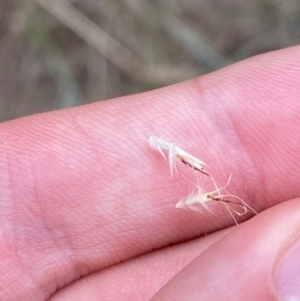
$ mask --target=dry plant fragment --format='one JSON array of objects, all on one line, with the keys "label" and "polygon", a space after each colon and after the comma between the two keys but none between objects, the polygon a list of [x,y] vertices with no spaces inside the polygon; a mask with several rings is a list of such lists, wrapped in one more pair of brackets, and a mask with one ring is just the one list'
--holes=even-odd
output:
[{"label": "dry plant fragment", "polygon": [[173,175],[173,172],[177,170],[176,164],[178,160],[196,170],[207,176],[211,176],[204,170],[203,166],[205,163],[196,157],[190,154],[179,147],[175,143],[171,142],[166,139],[160,137],[150,136],[149,139],[150,146],[155,150],[159,152],[165,159],[167,153],[169,161],[171,175]]},{"label": "dry plant fragment", "polygon": [[[199,187],[198,188],[198,193],[189,195],[188,197],[180,201],[176,204],[176,208],[189,209],[196,210],[197,206],[199,205],[203,207],[208,210],[209,210],[208,206],[210,202],[214,201],[220,203],[225,206],[227,210],[230,214],[234,220],[236,224],[238,224],[236,220],[233,215],[233,212],[239,216],[246,214],[247,212],[251,212],[257,214],[257,212],[247,204],[240,198],[234,195],[228,194],[222,194],[221,192],[228,186],[231,179],[231,175],[227,183],[224,187],[218,188],[218,187],[213,179],[212,180],[216,188],[216,190],[210,192],[206,192],[206,191]],[[242,209],[241,211],[237,210],[236,207]]]},{"label": "dry plant fragment", "polygon": [[150,136],[149,141],[151,148],[159,152],[164,158],[168,157],[170,166],[171,176],[177,169],[177,162],[179,161],[198,171],[203,175],[208,176],[216,189],[210,192],[209,192],[189,180],[182,174],[185,180],[198,188],[198,192],[194,194],[190,194],[187,198],[181,200],[176,204],[176,208],[181,208],[194,210],[198,211],[199,205],[210,211],[209,205],[213,202],[218,202],[225,206],[225,207],[237,225],[239,225],[233,214],[234,213],[240,216],[250,212],[257,214],[258,213],[240,198],[234,195],[228,194],[225,189],[229,184],[231,179],[231,175],[226,185],[220,188],[210,174],[205,171],[203,167],[205,163],[196,157],[190,154],[176,145],[176,144],[160,137]]}]

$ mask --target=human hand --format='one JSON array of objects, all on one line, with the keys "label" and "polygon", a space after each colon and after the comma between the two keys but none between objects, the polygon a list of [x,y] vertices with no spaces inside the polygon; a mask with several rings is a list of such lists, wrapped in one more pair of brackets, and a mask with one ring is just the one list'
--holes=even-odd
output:
[{"label": "human hand", "polygon": [[[148,300],[157,292],[151,300],[275,300],[280,294],[281,300],[298,300],[300,296],[300,269],[297,264],[300,260],[299,230],[300,226],[300,200],[287,201],[300,196],[300,140],[299,136],[300,114],[300,70],[299,66],[300,48],[295,47],[256,57],[194,80],[146,93],[21,119],[1,124],[0,132],[0,209],[1,215],[0,274],[0,300],[49,300],[53,301],[80,300]],[[229,215],[212,215],[205,211],[201,214],[174,208],[177,201],[189,192],[185,181],[179,177],[170,180],[168,164],[149,149],[148,140],[149,135],[161,135],[186,142],[189,151],[209,163],[211,173],[216,174],[219,183],[226,183],[229,173],[233,175],[230,192],[241,197],[256,210],[263,212],[237,227],[226,228],[234,223]]]}]

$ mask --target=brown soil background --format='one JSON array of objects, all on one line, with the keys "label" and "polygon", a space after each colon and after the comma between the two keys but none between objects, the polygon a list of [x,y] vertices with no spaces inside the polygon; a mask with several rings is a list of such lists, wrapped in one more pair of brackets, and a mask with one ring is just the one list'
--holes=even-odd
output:
[{"label": "brown soil background", "polygon": [[78,105],[149,90],[204,74],[253,55],[298,44],[300,36],[300,0],[166,0],[40,0],[0,0],[0,122],[31,114]]}]

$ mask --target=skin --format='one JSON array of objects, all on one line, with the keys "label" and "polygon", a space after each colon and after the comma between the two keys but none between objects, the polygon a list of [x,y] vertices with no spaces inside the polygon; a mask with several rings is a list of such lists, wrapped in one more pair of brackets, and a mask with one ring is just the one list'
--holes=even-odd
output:
[{"label": "skin", "polygon": [[[300,140],[299,136],[300,116],[300,47],[295,47],[255,57],[194,80],[146,93],[69,109],[32,116],[4,123],[0,127],[0,300],[26,301],[111,300],[277,300],[273,279],[275,266],[282,253],[298,232],[300,224],[300,200],[290,200],[300,196]],[[175,203],[190,192],[192,187],[179,174],[171,179],[167,162],[161,156],[150,149],[147,140],[151,134],[177,139],[185,149],[207,163],[207,168],[219,183],[226,184],[231,173],[230,193],[237,195],[260,213],[254,217],[250,214],[237,217],[241,224],[237,228],[224,207],[217,207],[214,215],[204,210],[200,213],[175,208]]]}]

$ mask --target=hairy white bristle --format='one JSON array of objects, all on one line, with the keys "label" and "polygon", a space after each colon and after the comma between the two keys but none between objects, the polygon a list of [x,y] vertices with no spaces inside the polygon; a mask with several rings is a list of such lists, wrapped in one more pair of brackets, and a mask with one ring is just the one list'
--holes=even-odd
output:
[{"label": "hairy white bristle", "polygon": [[171,142],[164,138],[153,136],[149,136],[149,143],[151,148],[157,151],[165,158],[168,156],[170,167],[171,174],[173,175],[173,172],[176,171],[176,163],[179,161],[204,174],[208,176],[208,174],[203,167],[205,164],[203,161],[192,155],[187,152],[178,146],[173,142]]}]

